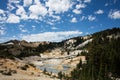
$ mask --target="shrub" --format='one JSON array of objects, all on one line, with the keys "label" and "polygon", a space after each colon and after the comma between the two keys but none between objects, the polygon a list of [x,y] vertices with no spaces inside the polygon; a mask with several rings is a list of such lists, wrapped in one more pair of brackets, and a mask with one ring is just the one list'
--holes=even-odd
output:
[{"label": "shrub", "polygon": [[28,67],[29,69],[29,66],[27,65],[25,65],[20,68],[23,70],[27,70]]}]

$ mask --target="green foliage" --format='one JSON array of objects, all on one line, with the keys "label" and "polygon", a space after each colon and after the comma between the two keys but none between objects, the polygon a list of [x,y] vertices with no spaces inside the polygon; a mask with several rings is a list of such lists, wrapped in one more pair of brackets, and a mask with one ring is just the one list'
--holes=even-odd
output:
[{"label": "green foliage", "polygon": [[30,63],[27,64],[31,65],[29,66],[36,67],[34,64]]},{"label": "green foliage", "polygon": [[29,66],[27,65],[25,65],[20,68],[23,70],[27,70],[28,67],[29,69]]},{"label": "green foliage", "polygon": [[[77,63],[76,69],[75,69],[71,72],[71,76],[70,80],[112,80],[111,77],[112,77],[116,80],[116,78],[120,78],[120,68],[119,70],[120,66],[120,38],[115,36],[119,35],[117,34],[120,33],[120,29],[119,28],[115,28],[111,30],[106,30],[99,33],[97,33],[93,34],[93,41],[86,46],[87,50],[88,48],[88,53],[84,53],[80,54],[86,56],[87,60],[87,64],[81,64],[81,60],[78,65]],[[107,36],[113,34],[111,35],[115,34],[114,35],[112,38],[108,38]],[[81,70],[80,68],[81,66]]]},{"label": "green foliage", "polygon": [[36,55],[39,56],[40,55],[39,51],[38,53],[35,47],[24,47],[24,49],[22,49],[20,55],[16,56],[20,58],[21,57],[36,56]]},{"label": "green foliage", "polygon": [[41,53],[45,51],[47,51],[55,48],[58,47],[62,46],[64,44],[62,42],[58,43],[54,42],[50,42],[49,44],[41,44],[36,48],[36,52],[37,51]]},{"label": "green foliage", "polygon": [[47,71],[45,67],[43,72],[45,75]]},{"label": "green foliage", "polygon": [[14,59],[15,56],[9,53],[6,46],[4,46],[0,45],[0,58],[7,58]]},{"label": "green foliage", "polygon": [[12,74],[9,70],[8,72],[4,72],[1,74],[11,76]]},{"label": "green foliage", "polygon": [[61,71],[58,73],[58,78],[61,79],[63,78],[63,75]]},{"label": "green foliage", "polygon": [[82,61],[81,58],[79,63],[78,63],[76,68],[78,69],[82,68]]}]

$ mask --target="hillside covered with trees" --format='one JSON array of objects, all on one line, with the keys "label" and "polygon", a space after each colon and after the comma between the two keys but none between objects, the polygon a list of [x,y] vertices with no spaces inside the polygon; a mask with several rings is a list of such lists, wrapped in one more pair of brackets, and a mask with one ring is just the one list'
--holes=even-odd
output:
[{"label": "hillside covered with trees", "polygon": [[87,63],[86,64],[82,64],[81,60],[78,65],[77,63],[77,65],[76,68],[71,72],[70,76],[63,75],[62,77],[66,79],[65,80],[69,79],[70,80],[117,80],[115,79],[120,78],[120,28],[113,28],[115,29],[110,29],[103,31],[93,34],[92,39],[93,37],[93,41],[86,46],[85,45],[85,49],[89,50],[88,51],[88,53],[83,53],[84,56],[85,54],[87,61]]}]

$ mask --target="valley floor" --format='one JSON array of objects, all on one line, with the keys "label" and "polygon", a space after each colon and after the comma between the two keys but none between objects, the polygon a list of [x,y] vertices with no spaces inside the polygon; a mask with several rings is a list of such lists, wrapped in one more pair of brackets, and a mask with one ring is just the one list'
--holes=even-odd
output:
[{"label": "valley floor", "polygon": [[[39,56],[33,56],[22,58],[22,60],[17,58],[14,59],[16,60],[6,59],[1,58],[0,61],[0,80],[60,80],[57,77],[58,72],[62,71],[63,72],[68,75],[69,75],[69,74],[76,66],[76,64],[78,64],[80,60],[81,59],[84,64],[86,62],[85,57],[86,56],[76,56],[79,54],[72,54],[72,53],[68,55],[61,55],[61,53],[59,53],[58,48],[56,52],[56,50],[52,51],[55,53],[43,53],[41,57]],[[44,73],[44,71],[46,68],[46,73]]]},{"label": "valley floor", "polygon": [[43,73],[40,69],[34,68],[35,67],[28,65],[29,66],[24,66],[27,65],[23,62],[21,62],[16,60],[6,59],[0,59],[0,80],[59,80],[59,79],[51,77],[47,75],[43,74]]}]

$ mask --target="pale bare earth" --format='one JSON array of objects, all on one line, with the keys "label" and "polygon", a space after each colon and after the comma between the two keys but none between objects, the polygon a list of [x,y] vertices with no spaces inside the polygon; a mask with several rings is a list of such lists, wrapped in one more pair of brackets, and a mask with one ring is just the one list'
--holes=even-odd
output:
[{"label": "pale bare earth", "polygon": [[[76,64],[78,64],[80,60],[81,59],[83,63],[86,62],[85,56],[77,56],[79,52],[80,53],[82,52],[80,51],[74,51],[70,52],[70,54],[69,55],[65,54],[66,52],[63,53],[60,48],[56,48],[58,49],[55,49],[50,52],[46,52],[41,55],[41,57],[39,56],[33,56],[27,57],[21,60],[16,58],[15,60],[7,59],[5,59],[1,58],[0,61],[0,80],[59,80],[59,79],[55,77],[57,77],[57,73],[52,73],[52,75],[49,73],[47,73],[51,75],[47,75],[43,73],[43,71],[37,68],[32,66],[31,64],[30,66],[31,63],[35,65],[36,66],[42,66],[47,64],[54,65],[55,65],[55,66],[51,68],[61,71],[65,70],[64,69],[63,65],[65,65],[70,68],[69,69],[65,71],[64,72],[64,73],[69,75],[69,74],[76,66]],[[41,60],[42,59],[44,60]]]},{"label": "pale bare earth", "polygon": [[60,80],[56,78],[51,78],[50,76],[43,74],[43,73],[40,69],[34,68],[34,67],[29,65],[27,66],[28,68],[24,70],[25,69],[21,69],[21,67],[25,66],[26,64],[22,62],[14,60],[6,59],[0,59],[0,80]]},{"label": "pale bare earth", "polygon": [[[76,56],[83,51],[79,50],[71,51],[69,55],[65,54],[67,52],[62,52],[60,48],[56,48],[58,49],[55,49],[50,52],[43,52],[45,53],[41,54],[41,58],[46,59],[42,61],[37,60],[31,61],[34,65],[39,66],[43,66],[47,64],[51,65],[55,65],[51,67],[53,68],[51,69],[60,70],[58,71],[63,71],[65,72],[63,73],[69,74],[76,66],[79,62],[81,58],[83,64],[87,63],[86,62],[86,57],[84,56]],[[63,66],[64,64],[67,68],[68,66],[68,70],[64,71],[64,67]],[[30,59],[29,57],[28,59]]]}]

